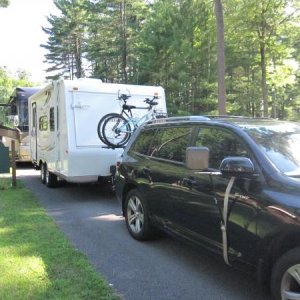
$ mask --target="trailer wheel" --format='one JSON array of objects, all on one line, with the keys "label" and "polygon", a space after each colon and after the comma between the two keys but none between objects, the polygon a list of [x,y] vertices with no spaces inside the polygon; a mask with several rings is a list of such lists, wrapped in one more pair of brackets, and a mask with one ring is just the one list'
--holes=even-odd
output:
[{"label": "trailer wheel", "polygon": [[40,163],[40,175],[41,181],[44,185],[46,182],[46,174],[45,165],[44,163]]},{"label": "trailer wheel", "polygon": [[58,186],[57,185],[57,176],[48,170],[47,165],[45,167],[45,182],[47,186],[48,187],[50,188]]}]

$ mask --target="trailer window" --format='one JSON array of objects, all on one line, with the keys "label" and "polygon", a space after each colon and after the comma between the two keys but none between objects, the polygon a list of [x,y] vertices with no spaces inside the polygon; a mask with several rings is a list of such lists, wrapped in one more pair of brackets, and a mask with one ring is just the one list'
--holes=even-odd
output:
[{"label": "trailer window", "polygon": [[50,131],[54,131],[55,129],[55,118],[54,111],[54,107],[51,107],[50,110]]},{"label": "trailer window", "polygon": [[46,131],[48,128],[48,117],[44,115],[45,116],[41,116],[39,119],[39,130],[42,131]]}]

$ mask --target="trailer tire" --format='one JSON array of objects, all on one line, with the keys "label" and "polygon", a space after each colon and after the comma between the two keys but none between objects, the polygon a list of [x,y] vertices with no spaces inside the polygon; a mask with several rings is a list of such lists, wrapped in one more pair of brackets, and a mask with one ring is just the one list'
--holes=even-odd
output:
[{"label": "trailer tire", "polygon": [[45,168],[46,164],[44,163],[40,163],[40,175],[41,181],[44,185],[46,182],[46,172]]},{"label": "trailer tire", "polygon": [[58,186],[57,185],[57,175],[56,175],[48,170],[47,166],[46,164],[45,171],[45,180],[46,186],[50,188]]}]

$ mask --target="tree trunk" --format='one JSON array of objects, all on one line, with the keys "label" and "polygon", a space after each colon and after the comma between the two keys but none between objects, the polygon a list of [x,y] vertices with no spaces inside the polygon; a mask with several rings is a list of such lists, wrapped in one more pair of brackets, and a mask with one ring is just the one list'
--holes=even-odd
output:
[{"label": "tree trunk", "polygon": [[121,10],[121,22],[122,30],[121,28],[122,34],[122,62],[123,80],[126,85],[128,83],[127,64],[127,13],[126,9],[127,5],[126,0],[124,0],[122,1]]},{"label": "tree trunk", "polygon": [[260,46],[261,62],[261,70],[262,76],[261,80],[262,88],[262,94],[263,100],[262,98],[263,104],[263,117],[268,117],[268,93],[267,89],[266,72],[266,65],[265,48],[265,44],[262,40],[262,42],[260,42]]},{"label": "tree trunk", "polygon": [[221,115],[225,115],[226,113],[226,98],[225,75],[225,61],[224,38],[224,32],[223,11],[222,4],[221,0],[215,0],[215,11],[217,23],[217,48],[218,70],[218,106],[219,114]]},{"label": "tree trunk", "polygon": [[79,78],[83,77],[82,64],[81,46],[81,42],[79,38],[75,37],[75,59],[76,73],[76,77]]}]

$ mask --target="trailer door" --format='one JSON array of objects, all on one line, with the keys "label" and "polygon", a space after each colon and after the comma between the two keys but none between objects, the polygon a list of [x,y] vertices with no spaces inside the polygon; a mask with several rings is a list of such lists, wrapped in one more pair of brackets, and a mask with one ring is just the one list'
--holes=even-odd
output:
[{"label": "trailer door", "polygon": [[35,162],[37,162],[37,111],[36,102],[33,102],[31,108],[31,125],[32,123],[30,134],[30,145],[32,161]]}]

